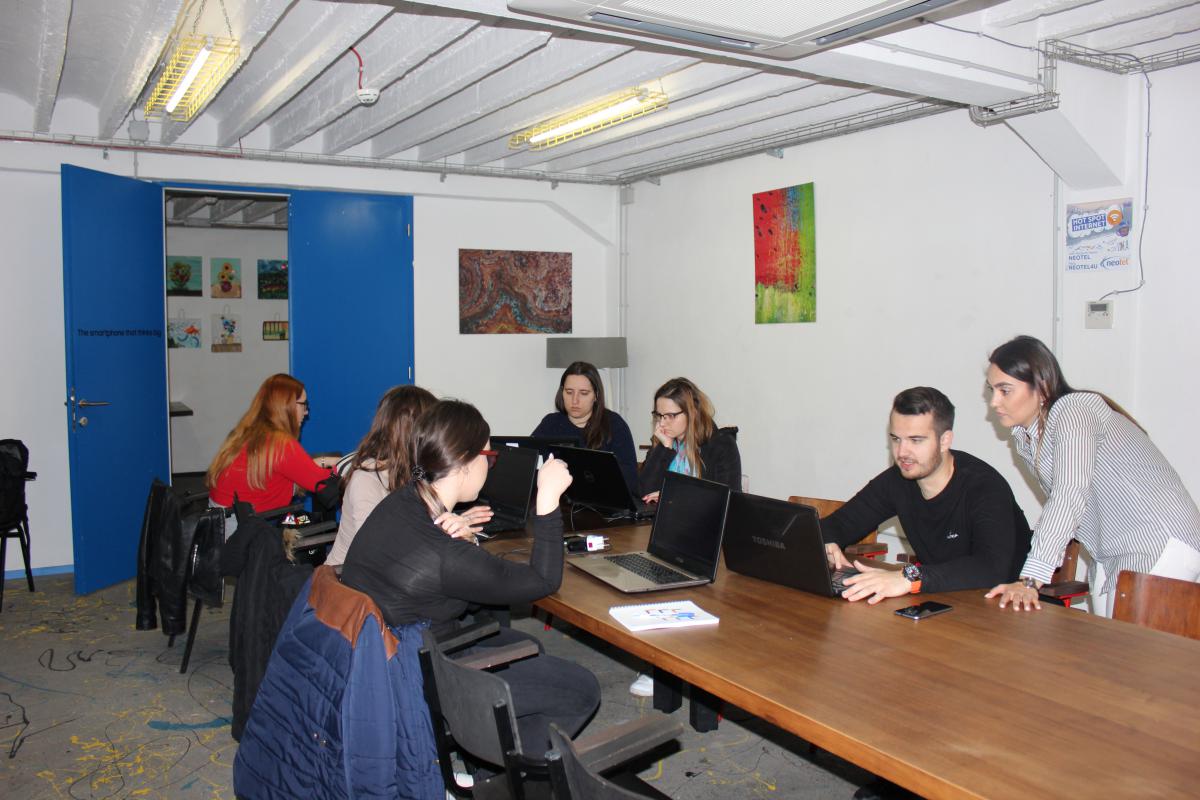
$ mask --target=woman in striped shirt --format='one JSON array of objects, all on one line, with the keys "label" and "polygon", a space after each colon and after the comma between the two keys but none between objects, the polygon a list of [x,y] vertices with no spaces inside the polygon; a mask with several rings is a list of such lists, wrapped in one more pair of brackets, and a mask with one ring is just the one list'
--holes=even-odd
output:
[{"label": "woman in striped shirt", "polygon": [[1013,444],[1026,463],[1032,467],[1048,497],[1035,527],[1032,545],[1017,582],[996,586],[986,596],[999,596],[1002,609],[1011,602],[1014,610],[1040,608],[1037,590],[1050,579],[1072,537],[1078,540],[1103,570],[1103,583],[1092,582],[1094,612],[1110,616],[1116,575],[1124,569],[1200,582],[1200,511],[1170,464],[1139,425],[1118,404],[1099,392],[1074,390],[1069,386],[1053,353],[1038,339],[1021,335],[997,348],[991,355],[986,379],[992,392],[991,404],[1001,423],[1012,429]]}]

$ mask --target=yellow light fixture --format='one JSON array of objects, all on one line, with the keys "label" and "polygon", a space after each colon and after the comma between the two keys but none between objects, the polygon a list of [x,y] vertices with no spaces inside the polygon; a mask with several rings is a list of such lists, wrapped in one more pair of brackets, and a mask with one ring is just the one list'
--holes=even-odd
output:
[{"label": "yellow light fixture", "polygon": [[543,150],[667,107],[668,99],[665,92],[635,87],[597,102],[545,121],[510,136],[509,149],[527,148],[531,150]]},{"label": "yellow light fixture", "polygon": [[167,118],[177,121],[188,121],[196,115],[219,89],[240,54],[240,46],[235,39],[192,34],[182,36],[165,65],[144,107],[146,118]]}]

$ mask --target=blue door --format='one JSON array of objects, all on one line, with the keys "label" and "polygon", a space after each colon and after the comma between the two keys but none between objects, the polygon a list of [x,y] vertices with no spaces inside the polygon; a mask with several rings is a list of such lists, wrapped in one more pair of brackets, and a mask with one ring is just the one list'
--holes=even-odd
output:
[{"label": "blue door", "polygon": [[160,185],[63,164],[61,171],[66,365],[74,573],[76,593],[85,594],[132,577],[136,572],[136,554],[147,492],[153,477],[169,480],[169,445],[165,334],[163,197]]},{"label": "blue door", "polygon": [[295,190],[289,204],[290,341],[292,374],[306,384],[311,412],[302,434],[302,444],[309,453],[350,452],[368,430],[378,400],[390,386],[412,382],[413,356],[413,296],[412,197]]}]

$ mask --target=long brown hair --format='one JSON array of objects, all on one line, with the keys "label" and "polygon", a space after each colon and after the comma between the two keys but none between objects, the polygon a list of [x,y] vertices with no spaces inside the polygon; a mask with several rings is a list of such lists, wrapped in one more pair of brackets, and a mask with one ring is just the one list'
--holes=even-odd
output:
[{"label": "long brown hair", "polygon": [[471,404],[456,400],[439,400],[418,418],[412,433],[412,478],[418,494],[424,502],[432,518],[447,511],[431,485],[457,468],[465,466],[488,445],[490,428],[478,410]]},{"label": "long brown hair", "polygon": [[1143,428],[1120,404],[1101,392],[1090,390],[1076,390],[1068,384],[1055,355],[1044,343],[1032,336],[1021,335],[997,347],[989,357],[989,362],[1005,373],[1031,386],[1040,401],[1038,413],[1039,426],[1038,433],[1039,445],[1045,432],[1047,419],[1053,404],[1063,396],[1079,391],[1087,391],[1099,395],[1112,410],[1124,416],[1144,432]]},{"label": "long brown hair", "polygon": [[675,402],[686,415],[687,423],[683,447],[688,460],[698,476],[703,473],[703,464],[699,449],[714,435],[716,429],[714,408],[708,397],[690,379],[678,377],[667,381],[655,392],[654,399],[665,398]]},{"label": "long brown hair", "polygon": [[247,454],[246,476],[248,484],[255,489],[264,489],[268,477],[280,458],[284,446],[288,441],[297,439],[300,432],[300,421],[292,406],[305,393],[304,383],[285,373],[278,373],[266,379],[256,393],[249,408],[223,442],[206,473],[206,484],[210,489],[214,487],[218,476],[230,465],[244,448]]},{"label": "long brown hair", "polygon": [[609,414],[605,402],[604,388],[597,368],[588,362],[576,361],[569,365],[563,372],[555,399],[555,408],[560,412],[566,414],[563,392],[567,378],[574,375],[581,375],[587,378],[593,391],[595,400],[591,416],[583,429],[585,447],[592,449],[601,449],[603,444],[611,438],[611,426]]},{"label": "long brown hair", "polygon": [[[370,429],[358,446],[355,456],[345,476],[344,486],[355,470],[362,469],[379,473],[386,472],[386,488],[390,493],[410,480],[412,430],[416,420],[422,413],[437,402],[437,398],[427,390],[414,385],[405,385],[391,388],[380,400]],[[375,463],[374,467],[363,467],[364,462],[373,459]]]}]

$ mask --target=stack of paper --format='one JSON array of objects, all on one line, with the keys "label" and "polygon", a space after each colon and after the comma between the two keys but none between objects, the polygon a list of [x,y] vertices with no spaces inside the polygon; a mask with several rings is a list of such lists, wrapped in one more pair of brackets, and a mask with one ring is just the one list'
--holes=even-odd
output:
[{"label": "stack of paper", "polygon": [[609,609],[609,614],[628,629],[634,631],[640,631],[653,629],[686,627],[715,624],[719,622],[719,618],[704,611],[691,601],[673,601],[669,602],[636,605],[614,606]]}]

